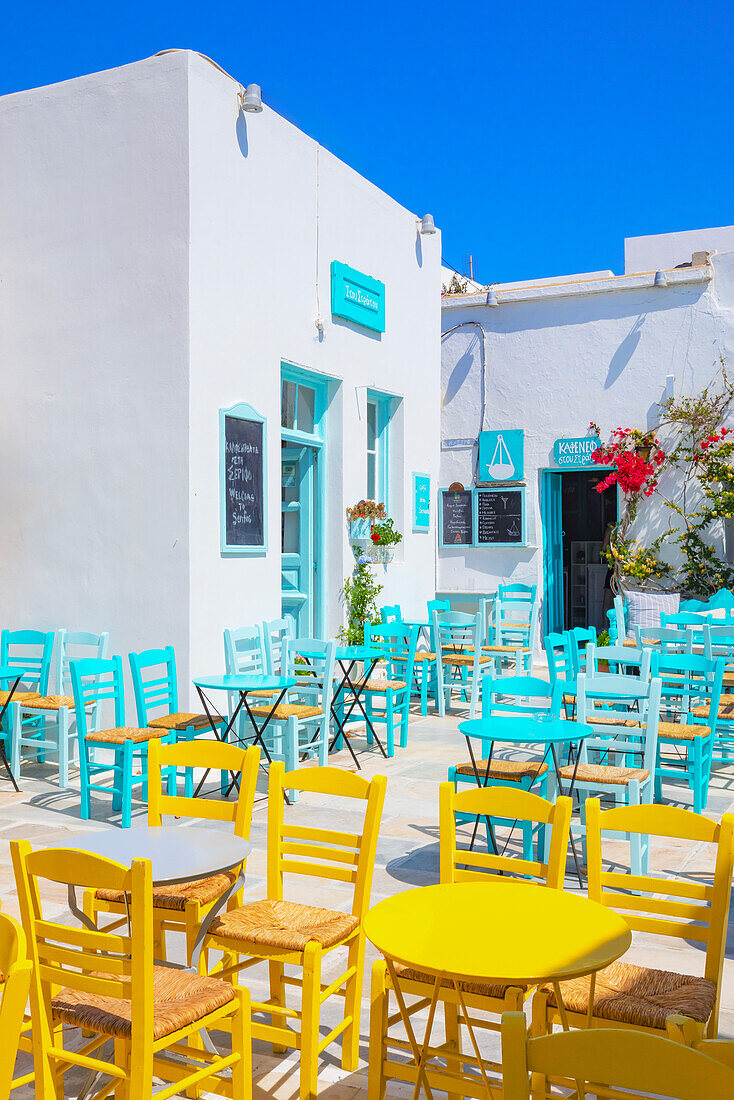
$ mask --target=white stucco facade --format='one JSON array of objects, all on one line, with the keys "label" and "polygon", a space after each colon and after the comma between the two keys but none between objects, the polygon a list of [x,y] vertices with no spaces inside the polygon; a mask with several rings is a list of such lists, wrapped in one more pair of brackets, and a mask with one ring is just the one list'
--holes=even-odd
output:
[{"label": "white stucco facade", "polygon": [[[222,630],[280,614],[280,421],[281,363],[293,364],[327,380],[326,503],[323,524],[323,634],[333,635],[343,619],[338,593],[353,564],[343,510],[366,495],[366,388],[396,397],[390,431],[390,510],[404,538],[396,563],[376,569],[385,601],[400,601],[408,613],[421,614],[435,587],[435,519],[428,534],[412,532],[412,471],[427,473],[437,485],[440,427],[440,234],[421,236],[411,214],[271,110],[249,116],[239,112],[237,84],[198,55],[183,51],[0,100],[0,159],[4,165],[0,214],[0,325],[4,382],[0,550],[1,625],[110,631],[113,653],[174,643],[183,687],[196,671],[222,669]],[[240,556],[219,553],[219,410],[246,401],[267,419],[268,553]],[[330,315],[330,266],[339,260],[386,283],[386,331],[380,335]]]},{"label": "white stucco facade", "polygon": [[[486,293],[443,299],[442,432],[441,487],[457,482],[472,486],[478,457],[475,440],[480,430],[525,428],[525,483],[527,487],[527,546],[514,548],[439,548],[436,588],[441,592],[494,591],[498,582],[520,581],[544,587],[541,499],[544,470],[558,469],[552,452],[555,439],[585,436],[591,419],[599,424],[604,438],[617,426],[651,427],[657,423],[660,403],[670,394],[693,394],[711,382],[719,372],[721,358],[731,363],[734,350],[734,251],[718,252],[708,265],[666,271],[667,286],[654,286],[654,265],[651,274],[613,277],[610,272],[533,284],[495,286],[499,306],[486,306]],[[671,518],[648,510],[644,522],[657,532]],[[695,248],[717,250],[716,231],[702,242]],[[723,531],[712,531],[712,536],[723,551]]]}]

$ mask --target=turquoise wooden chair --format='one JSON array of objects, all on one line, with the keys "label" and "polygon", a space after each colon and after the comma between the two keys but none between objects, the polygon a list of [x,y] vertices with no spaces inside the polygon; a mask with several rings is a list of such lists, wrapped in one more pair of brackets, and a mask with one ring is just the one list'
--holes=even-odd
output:
[{"label": "turquoise wooden chair", "polygon": [[724,671],[724,657],[711,660],[702,655],[670,653],[666,654],[652,651],[651,675],[662,680],[662,712],[665,719],[659,725],[659,741],[673,749],[673,756],[664,761],[659,748],[655,779],[655,800],[662,800],[662,778],[678,780],[683,774],[693,794],[693,810],[701,814],[707,804],[713,749],[717,728]]},{"label": "turquoise wooden chair", "polygon": [[[649,680],[652,654],[650,648],[646,647],[640,648],[620,645],[599,646],[591,642],[586,648],[585,659],[585,670],[591,677],[601,672],[608,672],[613,674],[630,676],[634,675],[645,681]],[[607,667],[603,669],[600,667],[603,663]]]},{"label": "turquoise wooden chair", "polygon": [[[411,690],[414,677],[415,659],[419,627],[395,622],[379,624],[366,623],[364,629],[364,644],[383,653],[386,676],[383,680],[374,675],[363,684],[361,696],[364,700],[366,711],[372,723],[385,725],[386,750],[389,757],[394,755],[395,730],[397,726],[400,747],[407,747]],[[367,733],[368,744],[372,744],[372,738],[368,728]],[[359,712],[355,709],[351,716],[355,717]]]},{"label": "turquoise wooden chair", "polygon": [[[142,785],[144,801],[147,794],[147,751],[149,742],[159,737],[164,744],[174,741],[174,735],[163,728],[135,728],[125,726],[123,666],[121,656],[117,655],[110,658],[86,658],[70,661],[70,667],[78,735],[81,788],[81,817],[86,820],[91,817],[91,794],[93,790],[112,794],[112,811],[121,813],[121,825],[124,829],[131,826],[132,787]],[[88,716],[93,704],[114,705],[114,726],[107,729],[91,730]],[[113,760],[103,762],[91,755],[91,749],[113,752]],[[94,781],[99,774],[111,772],[111,782],[104,784]],[[141,764],[141,776],[133,777],[133,760]]]},{"label": "turquoise wooden chair", "polygon": [[[106,658],[109,639],[108,633],[70,632],[60,629],[56,636],[55,681],[58,694],[28,695],[21,703],[13,703],[10,762],[13,775],[19,780],[25,747],[37,760],[39,753],[51,752],[58,757],[59,785],[65,788],[69,786],[69,765],[72,760],[77,731],[73,720],[75,707],[69,666],[71,660],[88,656]],[[92,704],[89,715],[90,729],[99,729],[100,707]]]},{"label": "turquoise wooden chair", "polygon": [[724,660],[724,669],[722,691],[713,749],[713,760],[719,762],[729,762],[734,754],[734,680],[734,625],[712,625],[703,627],[703,654],[710,660],[720,657]]},{"label": "turquoise wooden chair", "polygon": [[537,585],[518,584],[499,584],[493,607],[492,640],[485,645],[484,651],[495,655],[495,674],[499,674],[506,665],[513,662],[515,675],[521,671],[531,673],[539,620],[539,604],[536,598]]},{"label": "turquoise wooden chair", "polygon": [[491,672],[493,665],[493,657],[482,652],[483,634],[480,611],[473,615],[456,612],[443,612],[433,611],[433,634],[436,642],[437,696],[439,715],[443,717],[447,709],[451,709],[452,691],[458,686],[463,701],[469,693],[469,717],[474,718],[481,690],[481,681],[484,675]]},{"label": "turquoise wooden chair", "polygon": [[[578,675],[576,720],[592,727],[594,735],[582,739],[578,761],[560,767],[561,779],[574,784],[574,792],[579,792],[580,820],[578,824],[572,821],[572,832],[586,840],[584,807],[587,798],[598,797],[623,805],[652,804],[657,757],[662,685],[660,679],[607,673],[593,673],[590,668]],[[640,834],[630,834],[631,874],[638,875],[647,873],[650,843]],[[550,787],[551,801],[561,794],[554,772]],[[596,658],[590,646],[589,663]]]},{"label": "turquoise wooden chair", "polygon": [[[9,691],[18,673],[22,673],[22,679],[12,697],[15,703],[21,702],[30,695],[47,695],[51,668],[51,662],[55,633],[24,629],[12,631],[4,628],[0,636],[0,666],[14,670],[16,676],[0,678],[0,707],[7,702]],[[11,707],[5,714],[0,732],[3,737],[6,756],[11,756],[11,736],[13,716]],[[36,756],[39,762],[45,761],[45,749],[39,745]]]},{"label": "turquoise wooden chair", "polygon": [[294,637],[294,626],[292,618],[281,618],[269,621],[263,621],[260,625],[265,661],[266,670],[268,675],[279,675],[283,666],[282,652],[284,640],[292,641]]},{"label": "turquoise wooden chair", "polygon": [[380,609],[381,621],[386,624],[402,622],[402,615],[400,605],[397,604],[393,605],[385,605]]},{"label": "turquoise wooden chair", "polygon": [[692,653],[694,640],[694,630],[675,627],[641,627],[637,625],[633,627],[636,646],[659,650],[664,653]]},{"label": "turquoise wooden chair", "polygon": [[571,650],[572,658],[574,662],[575,672],[577,676],[586,669],[586,653],[587,647],[591,644],[596,644],[597,636],[596,628],[592,626],[587,628],[576,627],[568,631],[571,639]]},{"label": "turquoise wooden chair", "polygon": [[544,646],[546,654],[550,681],[554,685],[559,681],[562,686],[562,701],[566,717],[572,717],[575,712],[576,694],[576,684],[578,672],[578,668],[571,636],[569,632],[549,632],[544,639]]},{"label": "turquoise wooden chair", "polygon": [[[417,689],[420,699],[421,715],[425,716],[428,712],[428,695],[433,694],[434,705],[438,708],[438,679],[436,659],[436,649],[433,628],[433,611],[450,611],[450,604],[448,600],[441,600],[435,599],[427,602],[428,628],[428,649],[417,648],[415,658],[415,677]],[[419,632],[419,647],[421,642],[421,637]]]},{"label": "turquoise wooden chair", "polygon": [[[189,741],[199,735],[211,735],[211,725],[206,713],[180,712],[179,707],[175,653],[173,646],[168,646],[129,654],[129,658],[139,727],[166,731],[170,733],[172,742]],[[184,768],[184,783],[185,797],[193,797],[193,768]],[[171,768],[168,775],[170,795],[176,793],[177,772]]]},{"label": "turquoise wooden chair", "polygon": [[[503,676],[496,678],[484,678],[482,690],[482,719],[503,716],[535,718],[542,716],[558,717],[560,713],[562,686],[560,681],[553,684],[537,677],[527,676]],[[545,761],[504,759],[492,755],[492,763],[487,777],[487,761],[492,750],[492,741],[481,741],[481,760],[476,761],[483,785],[519,788],[547,797],[549,767]],[[545,848],[545,827],[529,820],[518,823],[522,833],[524,860],[534,860],[533,843],[535,838],[539,860]],[[473,763],[469,761],[449,768],[448,779],[457,790],[463,784],[478,785]],[[457,821],[468,822],[475,820],[470,814],[457,815]],[[499,824],[512,826],[513,822],[496,819]],[[492,843],[488,834],[488,846]]]},{"label": "turquoise wooden chair", "polygon": [[[251,714],[258,719],[269,719],[264,735],[264,740],[272,759],[284,760],[286,772],[292,772],[303,762],[316,757],[320,766],[327,766],[330,735],[331,712],[334,690],[334,674],[336,642],[318,639],[302,638],[291,642],[286,638],[283,642],[282,659],[284,663],[283,676],[296,679],[296,686],[290,689],[282,702],[273,710],[273,703],[250,704]],[[250,724],[244,728],[243,743],[254,740],[255,733]],[[299,641],[308,652],[307,662],[298,652]],[[292,789],[288,792],[291,800],[298,800],[299,791]]]}]

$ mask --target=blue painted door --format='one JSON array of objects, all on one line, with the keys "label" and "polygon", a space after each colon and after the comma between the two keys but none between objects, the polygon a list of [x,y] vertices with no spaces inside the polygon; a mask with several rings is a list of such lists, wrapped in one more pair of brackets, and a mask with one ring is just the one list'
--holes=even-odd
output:
[{"label": "blue painted door", "polygon": [[316,509],[317,448],[290,444],[283,442],[281,468],[282,523],[281,528],[282,562],[282,616],[293,620],[296,636],[315,636],[314,622],[317,560]]},{"label": "blue painted door", "polygon": [[563,533],[562,524],[562,474],[551,471],[545,471],[542,476],[541,516],[543,536],[544,570],[544,635],[551,632],[564,630]]}]

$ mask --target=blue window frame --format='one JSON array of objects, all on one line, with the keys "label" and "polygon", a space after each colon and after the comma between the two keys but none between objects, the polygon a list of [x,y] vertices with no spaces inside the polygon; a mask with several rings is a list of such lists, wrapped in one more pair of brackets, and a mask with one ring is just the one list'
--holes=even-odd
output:
[{"label": "blue window frame", "polygon": [[366,498],[384,503],[386,510],[389,514],[390,503],[389,499],[390,481],[389,448],[389,437],[392,408],[392,399],[388,396],[368,389],[366,410],[367,422],[366,459]]}]

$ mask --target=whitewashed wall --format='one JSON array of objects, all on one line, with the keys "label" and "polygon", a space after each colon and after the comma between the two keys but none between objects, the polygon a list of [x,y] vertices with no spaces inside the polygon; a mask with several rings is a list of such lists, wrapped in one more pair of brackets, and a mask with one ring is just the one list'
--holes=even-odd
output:
[{"label": "whitewashed wall", "polygon": [[175,58],[165,57],[0,99],[0,470],[0,627],[110,631],[114,652],[120,653],[186,637],[188,618],[189,521],[185,470],[188,463],[188,204],[186,71]]},{"label": "whitewashed wall", "polygon": [[[492,591],[498,582],[511,580],[542,585],[542,537],[539,502],[541,470],[555,467],[552,452],[555,439],[585,435],[590,419],[599,423],[604,437],[616,426],[652,426],[658,421],[658,403],[665,398],[666,376],[673,375],[676,395],[696,393],[714,379],[720,367],[719,356],[734,362],[734,252],[713,258],[713,271],[690,269],[669,273],[670,286],[654,289],[650,279],[602,279],[578,284],[503,292],[499,286],[500,307],[488,308],[481,298],[444,300],[442,323],[444,332],[460,327],[444,337],[442,363],[442,426],[441,485],[446,486],[455,480],[472,484],[477,447],[447,448],[445,441],[476,436],[483,416],[483,428],[525,428],[525,470],[528,498],[528,549],[440,549],[438,555],[438,589]],[[664,517],[652,510],[639,529],[660,530]],[[713,531],[713,538],[720,543],[722,531]]]},{"label": "whitewashed wall", "polygon": [[[435,523],[429,534],[411,534],[412,469],[431,474],[437,483],[440,421],[440,236],[418,237],[414,216],[323,149],[317,144],[266,107],[260,115],[237,116],[237,84],[196,54],[177,52],[68,83],[0,99],[0,340],[5,389],[1,425],[0,625],[108,629],[114,653],[172,642],[176,645],[181,685],[195,672],[222,669],[222,630],[280,614],[280,363],[284,360],[331,377],[327,466],[327,633],[334,633],[343,618],[337,594],[353,563],[343,511],[366,493],[366,427],[356,394],[370,387],[402,397],[392,436],[392,512],[406,537],[399,564],[378,568],[386,601],[401,601],[407,613],[422,614],[435,585]],[[268,419],[269,553],[261,557],[222,557],[219,550],[218,409],[247,401]],[[386,282],[387,332],[380,337],[330,317],[330,264],[335,258]],[[319,309],[325,325],[322,339],[314,324]],[[317,197],[319,222],[317,302]]]}]

